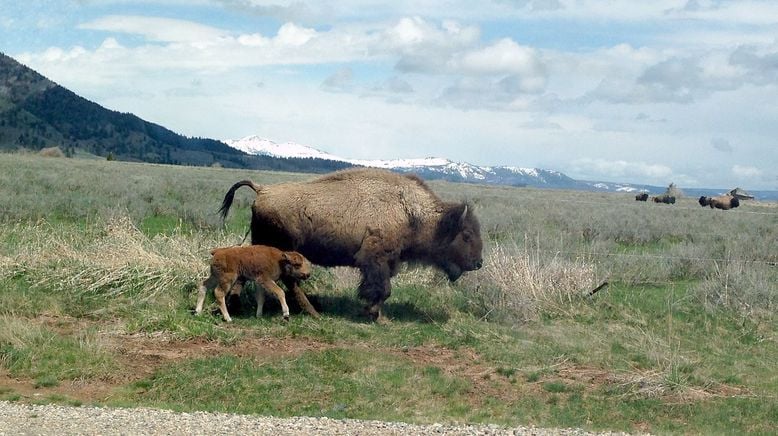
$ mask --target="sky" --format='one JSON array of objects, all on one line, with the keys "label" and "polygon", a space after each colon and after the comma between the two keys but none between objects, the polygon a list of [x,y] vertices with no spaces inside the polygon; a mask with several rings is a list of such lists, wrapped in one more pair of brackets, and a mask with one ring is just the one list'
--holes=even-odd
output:
[{"label": "sky", "polygon": [[112,0],[34,1],[0,0],[0,50],[63,86],[110,109],[132,113],[185,135],[232,140],[255,134],[277,142],[296,142],[347,158],[374,159],[438,157],[485,166],[534,167],[560,171],[575,179],[700,188],[778,190],[778,1],[668,0],[481,0],[477,2],[452,0],[344,0],[333,2],[302,0]]}]

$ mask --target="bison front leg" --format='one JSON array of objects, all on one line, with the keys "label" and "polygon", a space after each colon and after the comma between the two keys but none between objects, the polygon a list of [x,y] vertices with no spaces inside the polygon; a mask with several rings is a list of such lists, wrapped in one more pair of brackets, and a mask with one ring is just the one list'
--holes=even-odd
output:
[{"label": "bison front leg", "polygon": [[358,293],[359,297],[366,301],[367,305],[365,309],[366,313],[371,320],[381,323],[385,323],[389,320],[384,316],[382,308],[384,301],[388,299],[391,294],[391,286],[390,279],[394,269],[391,262],[387,259],[378,257],[380,258],[372,258],[371,261],[361,263],[359,267],[362,274],[362,279],[358,289]]},{"label": "bison front leg", "polygon": [[391,294],[391,287],[389,277],[380,277],[372,271],[362,271],[363,277],[358,289],[358,296],[367,302],[365,312],[372,321],[376,321],[380,323],[384,323],[388,321],[384,314],[382,309],[383,303]]},{"label": "bison front leg", "polygon": [[368,229],[360,249],[355,256],[355,262],[362,274],[362,279],[358,289],[358,296],[367,301],[366,312],[371,320],[383,323],[389,321],[382,312],[383,303],[391,294],[391,287],[390,278],[396,273],[398,260],[395,250],[391,248],[397,246],[391,238],[386,238],[380,230]]}]

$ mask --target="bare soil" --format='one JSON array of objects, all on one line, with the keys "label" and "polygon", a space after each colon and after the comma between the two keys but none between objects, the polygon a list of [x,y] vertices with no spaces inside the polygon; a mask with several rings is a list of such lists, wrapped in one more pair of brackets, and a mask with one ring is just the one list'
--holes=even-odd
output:
[{"label": "bare soil", "polygon": [[[0,394],[13,392],[26,401],[44,400],[58,397],[86,404],[102,403],[110,399],[118,388],[146,378],[159,369],[184,360],[208,356],[227,355],[253,359],[262,362],[299,356],[306,352],[337,348],[337,344],[301,337],[257,337],[253,331],[249,331],[237,341],[228,344],[204,339],[180,340],[164,334],[123,334],[118,326],[81,319],[42,315],[35,320],[64,335],[72,335],[87,328],[98,327],[102,340],[108,349],[115,349],[115,359],[121,369],[107,378],[67,381],[56,386],[37,387],[34,379],[14,377],[0,366]],[[538,380],[529,383],[521,373],[506,375],[482,359],[474,350],[465,348],[454,350],[432,345],[413,347],[376,349],[374,345],[356,344],[349,347],[362,347],[373,352],[397,355],[420,367],[435,366],[449,376],[467,380],[471,390],[470,400],[475,406],[488,397],[509,401],[514,401],[524,396],[545,394],[543,384],[552,380],[591,394],[607,387],[626,386],[627,395],[659,396],[666,401],[681,403],[698,400],[702,397],[748,395],[744,389],[727,385],[718,385],[676,392],[665,390],[658,374],[621,373],[564,362],[558,364]]]}]

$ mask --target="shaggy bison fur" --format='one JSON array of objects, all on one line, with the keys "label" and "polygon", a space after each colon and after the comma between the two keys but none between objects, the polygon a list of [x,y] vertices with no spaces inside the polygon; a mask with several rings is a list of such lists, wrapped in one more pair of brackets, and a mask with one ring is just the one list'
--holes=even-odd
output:
[{"label": "shaggy bison fur", "polygon": [[664,194],[659,196],[653,197],[653,201],[657,203],[674,204],[675,204],[676,200],[675,196],[673,196],[666,194]]},{"label": "shaggy bison fur", "polygon": [[740,200],[736,197],[728,195],[712,197],[701,196],[698,201],[701,206],[710,206],[710,208],[715,208],[725,210],[727,210],[738,207],[740,204]]},{"label": "shaggy bison fur", "polygon": [[257,304],[257,318],[262,315],[265,298],[265,291],[273,293],[280,303],[284,319],[288,319],[289,311],[283,290],[274,282],[282,278],[288,288],[294,292],[302,307],[312,307],[297,285],[298,281],[307,279],[311,273],[311,264],[302,254],[295,252],[285,252],[273,247],[258,245],[251,246],[238,246],[214,249],[211,253],[210,276],[200,284],[195,314],[201,314],[207,289],[215,289],[214,293],[224,320],[228,322],[232,321],[226,306],[225,297],[231,293],[239,293],[242,286],[247,280],[255,280],[259,286],[254,293]]},{"label": "shaggy bison fur", "polygon": [[316,264],[324,266],[351,266],[360,269],[362,277],[357,294],[367,302],[366,313],[374,320],[382,320],[382,304],[391,294],[390,278],[396,274],[402,261],[430,265],[443,270],[451,281],[457,280],[463,272],[479,269],[482,265],[482,244],[479,221],[467,204],[442,201],[418,176],[402,175],[380,169],[349,169],[326,175],[308,182],[297,182],[260,186],[247,179],[234,184],[226,193],[220,212],[226,217],[237,189],[243,186],[251,187],[257,194],[252,207],[251,229],[252,243],[276,246],[284,250],[297,250]]},{"label": "shaggy bison fur", "polygon": [[635,200],[638,201],[647,201],[649,197],[648,193],[644,193],[646,192],[639,194],[638,193],[635,197]]}]

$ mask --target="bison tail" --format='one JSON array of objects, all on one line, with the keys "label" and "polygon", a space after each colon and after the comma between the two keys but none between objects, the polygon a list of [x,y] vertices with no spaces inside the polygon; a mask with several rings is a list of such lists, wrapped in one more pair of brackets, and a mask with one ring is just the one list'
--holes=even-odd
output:
[{"label": "bison tail", "polygon": [[257,194],[262,186],[256,184],[250,180],[243,180],[236,183],[230,188],[226,194],[221,206],[219,212],[222,216],[223,221],[226,217],[234,199],[235,191],[243,186],[250,186]]}]

